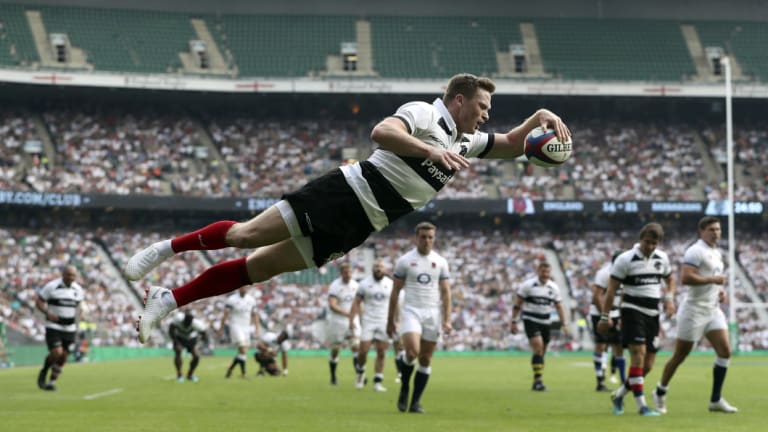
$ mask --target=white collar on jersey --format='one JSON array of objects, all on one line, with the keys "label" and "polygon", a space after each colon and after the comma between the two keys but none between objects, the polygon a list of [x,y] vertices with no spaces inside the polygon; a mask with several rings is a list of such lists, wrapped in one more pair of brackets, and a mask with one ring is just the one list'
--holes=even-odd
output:
[{"label": "white collar on jersey", "polygon": [[451,132],[452,133],[456,131],[456,126],[455,122],[447,108],[443,102],[440,98],[436,98],[433,105],[438,111],[442,116]]}]

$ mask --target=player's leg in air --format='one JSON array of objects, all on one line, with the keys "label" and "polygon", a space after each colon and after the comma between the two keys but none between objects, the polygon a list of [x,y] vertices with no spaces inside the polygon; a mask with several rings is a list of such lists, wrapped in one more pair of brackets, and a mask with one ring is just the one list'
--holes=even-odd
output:
[{"label": "player's leg in air", "polygon": [[[226,293],[248,284],[265,281],[281,273],[300,270],[314,266],[311,254],[312,246],[308,237],[303,237],[292,209],[284,200],[247,222],[220,221],[193,232],[152,244],[132,257],[125,266],[125,275],[132,280],[139,280],[173,254],[195,250],[214,250],[229,247],[257,249],[247,257],[221,262],[209,268],[188,283],[171,291],[167,288],[154,286],[147,291],[144,311],[138,322],[139,341],[143,343],[147,340],[151,331],[170,311],[197,300]],[[301,251],[291,238],[302,244]]]}]

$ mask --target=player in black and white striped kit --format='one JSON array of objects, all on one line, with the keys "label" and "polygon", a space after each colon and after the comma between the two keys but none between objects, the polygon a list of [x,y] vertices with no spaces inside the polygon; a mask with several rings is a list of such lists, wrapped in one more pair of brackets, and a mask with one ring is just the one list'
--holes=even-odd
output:
[{"label": "player in black and white striped kit", "polygon": [[139,342],[145,342],[154,326],[172,310],[199,299],[223,294],[252,283],[265,281],[282,273],[320,266],[343,255],[360,244],[371,234],[428,203],[457,172],[468,167],[470,157],[514,159],[523,154],[526,135],[537,126],[553,128],[561,142],[570,139],[570,132],[560,117],[545,109],[540,109],[518,126],[504,134],[479,132],[479,128],[488,121],[495,84],[489,79],[460,73],[451,79],[443,96],[431,102],[410,102],[402,106],[391,116],[378,123],[372,131],[371,138],[379,146],[368,159],[338,168],[309,182],[299,190],[285,195],[284,199],[247,222],[219,221],[193,232],[153,244],[134,255],[125,266],[125,276],[132,280],[140,279],[172,255],[191,250],[212,250],[230,247],[256,249],[249,256],[216,264],[188,283],[172,291],[160,286],[148,289],[144,311],[138,322]]},{"label": "player in black and white striped kit", "polygon": [[623,291],[621,309],[622,343],[629,348],[631,356],[628,378],[611,396],[614,414],[624,414],[623,397],[631,391],[638,405],[640,416],[659,416],[658,412],[647,407],[644,395],[644,376],[649,373],[654,363],[659,344],[659,303],[663,300],[666,312],[670,317],[675,311],[674,297],[675,282],[671,275],[671,266],[667,254],[656,248],[663,237],[663,228],[657,223],[648,223],[640,231],[639,242],[631,249],[618,256],[613,264],[608,289],[603,300],[598,330],[605,334],[610,330],[611,324],[610,312],[616,292],[621,284]]},{"label": "player in black and white striped kit", "polygon": [[[40,389],[51,391],[56,390],[56,382],[63,368],[69,354],[74,348],[80,304],[84,297],[84,289],[75,281],[79,273],[74,266],[65,266],[62,271],[62,276],[49,282],[37,293],[36,306],[46,316],[46,342],[49,352],[43,367],[38,374],[37,383]],[[49,369],[51,371],[50,380],[46,382]]]},{"label": "player in black and white striped kit", "polygon": [[534,375],[532,390],[537,391],[546,391],[547,387],[543,383],[544,358],[550,338],[550,330],[552,322],[551,316],[553,309],[558,313],[563,333],[568,335],[568,327],[559,289],[557,285],[551,278],[551,266],[545,260],[538,264],[536,277],[527,280],[520,285],[513,308],[510,330],[514,335],[519,331],[518,326],[519,319],[522,309],[522,318],[526,335],[529,341],[533,353],[531,362]]}]

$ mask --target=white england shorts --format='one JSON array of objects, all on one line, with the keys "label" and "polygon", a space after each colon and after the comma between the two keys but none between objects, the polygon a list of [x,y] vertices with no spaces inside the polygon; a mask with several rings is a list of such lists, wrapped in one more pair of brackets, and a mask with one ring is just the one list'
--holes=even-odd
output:
[{"label": "white england shorts", "polygon": [[359,320],[356,316],[354,323],[354,329],[350,331],[348,318],[336,318],[332,317],[327,320],[326,337],[327,342],[332,346],[339,346],[345,344],[355,345],[359,342],[360,334],[360,325]]},{"label": "white england shorts", "polygon": [[363,321],[362,326],[360,339],[363,341],[370,341],[374,340],[381,341],[389,341],[386,331],[386,321]]},{"label": "white england shorts", "polygon": [[243,346],[247,347],[250,346],[251,333],[249,328],[241,326],[234,325],[230,325],[230,336],[231,342],[235,345],[239,347]]},{"label": "white england shorts", "polygon": [[727,330],[728,327],[726,318],[723,312],[718,308],[701,308],[684,304],[678,312],[677,317],[678,328],[677,333],[677,338],[681,340],[697,342],[707,333],[714,330]]},{"label": "white england shorts", "polygon": [[401,313],[399,335],[402,336],[408,333],[417,333],[421,335],[421,339],[432,342],[438,342],[441,330],[441,314],[439,308],[418,308],[406,305],[402,309]]}]

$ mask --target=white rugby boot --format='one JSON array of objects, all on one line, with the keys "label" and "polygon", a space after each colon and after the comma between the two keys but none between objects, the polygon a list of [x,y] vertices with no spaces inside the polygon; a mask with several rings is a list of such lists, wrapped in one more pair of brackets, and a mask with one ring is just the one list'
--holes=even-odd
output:
[{"label": "white rugby boot", "polygon": [[738,408],[730,405],[725,399],[721,397],[717,402],[709,402],[709,411],[713,412],[734,413],[738,412]]},{"label": "white rugby boot", "polygon": [[[138,337],[139,342],[143,344],[147,341],[153,328],[166,316],[177,307],[170,290],[159,286],[152,286],[146,293],[144,310],[137,323]],[[163,298],[167,296],[171,297],[164,302]]]},{"label": "white rugby boot", "polygon": [[170,240],[165,240],[153,244],[137,253],[130,258],[125,267],[124,272],[125,276],[130,280],[136,281],[142,278],[160,264],[166,259],[174,255],[173,249],[171,247]]}]

